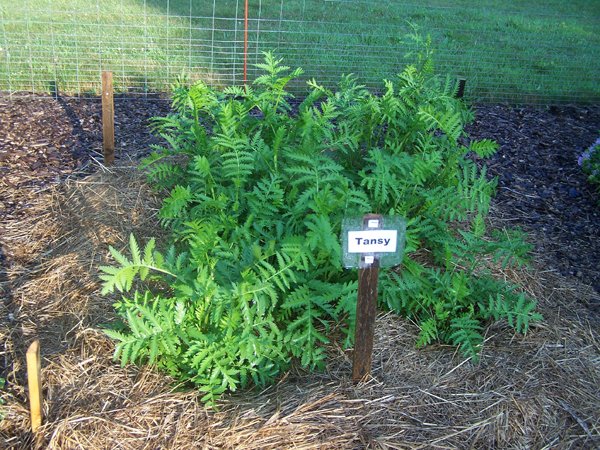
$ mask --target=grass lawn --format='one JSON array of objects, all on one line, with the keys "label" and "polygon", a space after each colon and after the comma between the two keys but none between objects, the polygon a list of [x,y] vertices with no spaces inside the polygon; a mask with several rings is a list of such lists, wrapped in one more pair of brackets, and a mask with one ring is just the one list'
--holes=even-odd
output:
[{"label": "grass lawn", "polygon": [[[600,37],[597,31],[600,20],[600,2],[587,0],[548,0],[541,2],[486,0],[433,0],[422,2],[407,0],[384,2],[369,0],[313,0],[263,1],[249,0],[249,64],[259,61],[264,50],[275,50],[289,65],[304,67],[307,79],[314,77],[321,83],[333,85],[342,73],[355,72],[368,86],[379,86],[382,78],[393,76],[407,62],[406,55],[415,46],[404,38],[414,23],[424,35],[431,35],[439,73],[467,77],[467,96],[474,101],[555,102],[594,102],[600,100]],[[138,93],[164,91],[179,74],[187,73],[215,84],[243,83],[244,1],[150,0],[107,0],[92,2],[80,0],[0,0],[0,90],[46,92],[56,83],[60,91],[72,94],[98,93],[101,70],[113,70],[117,90]],[[254,67],[249,67],[249,81],[255,76]]]}]

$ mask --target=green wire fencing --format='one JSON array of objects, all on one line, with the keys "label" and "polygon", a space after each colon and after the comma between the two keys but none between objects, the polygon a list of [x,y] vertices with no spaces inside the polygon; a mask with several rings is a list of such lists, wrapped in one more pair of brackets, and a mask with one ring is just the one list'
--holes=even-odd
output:
[{"label": "green wire fencing", "polygon": [[473,102],[507,102],[524,104],[575,103],[595,103],[600,99],[600,36],[600,2],[587,0],[550,0],[535,2],[484,0],[375,1],[371,0],[224,0],[108,0],[104,1],[62,0],[0,0],[0,91],[11,97],[38,94],[73,96],[97,95],[100,91],[100,73],[105,70],[113,71],[116,91],[131,96],[146,96],[169,91],[169,86],[182,75],[214,85],[242,84],[254,80],[263,51],[271,50],[284,59],[286,65],[303,68],[306,75],[293,87],[301,94],[306,88],[306,82],[310,77],[327,86],[334,86],[344,74],[353,73],[367,86],[377,89],[415,58],[420,45],[408,36],[417,33],[424,41],[430,36],[437,73],[467,80],[465,96]]}]

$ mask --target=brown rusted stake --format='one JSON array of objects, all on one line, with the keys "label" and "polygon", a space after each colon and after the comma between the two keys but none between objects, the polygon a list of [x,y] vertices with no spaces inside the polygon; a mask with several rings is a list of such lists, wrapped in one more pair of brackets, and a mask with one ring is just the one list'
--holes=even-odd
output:
[{"label": "brown rusted stake", "polygon": [[102,115],[103,137],[103,149],[104,163],[111,166],[114,162],[115,155],[114,132],[114,111],[113,88],[113,81],[112,72],[106,71],[102,71]]},{"label": "brown rusted stake", "polygon": [[[354,382],[358,382],[364,379],[371,372],[375,320],[377,309],[378,285],[379,261],[375,256],[373,263],[367,266],[359,269],[358,275],[359,279],[356,315],[355,338],[352,378]],[[381,227],[382,216],[371,214],[363,217],[363,229],[371,228],[368,225],[370,220],[377,220],[379,224],[377,228]]]},{"label": "brown rusted stake", "polygon": [[27,371],[30,406],[31,426],[33,433],[42,425],[42,402],[41,379],[41,370],[40,347],[39,341],[35,340],[29,347],[26,354]]}]

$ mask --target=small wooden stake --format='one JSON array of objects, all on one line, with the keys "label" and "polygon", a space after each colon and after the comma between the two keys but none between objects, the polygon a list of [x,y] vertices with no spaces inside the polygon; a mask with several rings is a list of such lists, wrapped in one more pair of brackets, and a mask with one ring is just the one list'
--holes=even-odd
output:
[{"label": "small wooden stake", "polygon": [[111,166],[114,162],[115,153],[114,134],[114,112],[113,89],[113,81],[112,72],[106,71],[102,71],[102,113],[103,135],[103,149],[104,163]]},{"label": "small wooden stake", "polygon": [[457,98],[461,99],[465,96],[464,95],[466,84],[466,79],[464,78],[459,78],[458,81],[458,88],[456,96]]},{"label": "small wooden stake", "polygon": [[57,83],[55,80],[51,80],[50,82],[49,80],[49,85],[50,95],[56,99],[57,97],[58,99],[58,88]]},{"label": "small wooden stake", "polygon": [[42,404],[41,379],[41,370],[40,347],[39,341],[35,340],[29,347],[26,354],[27,369],[30,405],[31,425],[32,431],[34,432],[42,425],[42,412],[41,408]]},{"label": "small wooden stake", "polygon": [[[379,259],[375,257],[373,263],[367,267],[359,269],[359,278],[355,333],[355,347],[354,352],[352,378],[354,382],[359,382],[370,374],[372,363],[372,356],[374,336],[374,328],[377,309],[378,285]],[[381,225],[382,216],[370,214],[363,217],[363,229],[367,229],[370,220],[378,220],[378,229]]]}]

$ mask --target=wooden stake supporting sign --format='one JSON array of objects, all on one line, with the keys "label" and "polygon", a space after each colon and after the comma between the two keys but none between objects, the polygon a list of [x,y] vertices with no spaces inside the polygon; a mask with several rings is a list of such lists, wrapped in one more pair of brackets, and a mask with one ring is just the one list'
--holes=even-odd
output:
[{"label": "wooden stake supporting sign", "polygon": [[361,218],[345,218],[342,225],[343,252],[344,266],[350,268],[359,268],[358,275],[358,294],[356,310],[355,341],[352,376],[354,382],[362,381],[371,371],[375,321],[377,310],[378,284],[378,276],[380,267],[394,267],[401,263],[405,240],[406,222],[402,217],[390,217],[377,214],[368,214]]},{"label": "wooden stake supporting sign", "polygon": [[26,355],[29,395],[30,405],[31,426],[33,433],[42,425],[42,408],[41,372],[40,345],[38,339],[29,346]]},{"label": "wooden stake supporting sign", "polygon": [[114,134],[114,111],[113,88],[113,81],[112,72],[106,71],[102,71],[102,114],[103,136],[103,149],[104,163],[111,166],[114,162],[115,153]]},{"label": "wooden stake supporting sign", "polygon": [[[358,294],[356,311],[355,344],[352,375],[353,381],[357,382],[361,380],[370,373],[372,362],[372,355],[374,335],[374,329],[378,291],[379,258],[374,255],[365,253],[361,256],[364,267],[359,269],[359,276]],[[363,230],[371,230],[381,228],[382,215],[369,214],[363,217]]]}]

